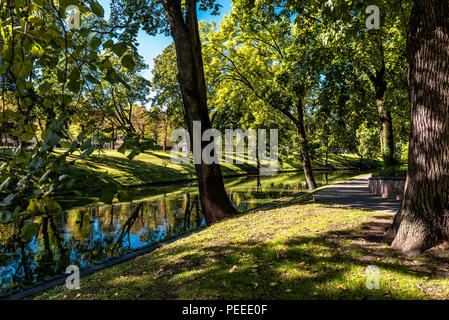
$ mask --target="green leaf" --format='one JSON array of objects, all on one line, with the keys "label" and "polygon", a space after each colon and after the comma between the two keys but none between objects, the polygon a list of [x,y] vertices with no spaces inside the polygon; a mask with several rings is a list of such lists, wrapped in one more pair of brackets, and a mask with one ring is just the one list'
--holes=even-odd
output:
[{"label": "green leaf", "polygon": [[91,82],[89,83],[100,84],[100,81],[99,81],[91,75],[89,74],[88,73],[85,77],[87,81]]},{"label": "green leaf", "polygon": [[80,72],[78,68],[74,68],[70,74],[68,78],[73,81],[75,81],[79,80],[80,76]]},{"label": "green leaf", "polygon": [[104,10],[100,4],[93,0],[92,0],[90,6],[91,9],[93,13],[99,17],[103,18],[104,16]]},{"label": "green leaf", "polygon": [[127,145],[125,141],[119,148],[117,151],[120,153],[125,154],[127,146]]},{"label": "green leaf", "polygon": [[96,49],[100,46],[101,42],[101,39],[98,37],[93,37],[91,41],[90,40],[90,44],[91,48],[95,50]]},{"label": "green leaf", "polygon": [[54,102],[54,101],[47,98],[47,99],[44,100],[42,104],[47,108],[51,107]]},{"label": "green leaf", "polygon": [[10,194],[4,198],[2,202],[0,203],[0,207],[2,207],[9,206],[14,198],[16,196],[12,193]]},{"label": "green leaf", "polygon": [[38,182],[38,183],[42,183],[47,180],[48,177],[51,172],[51,169],[48,169],[41,177],[39,181]]},{"label": "green leaf", "polygon": [[66,105],[71,103],[73,100],[73,95],[65,94],[63,97],[64,104],[66,104]]},{"label": "green leaf", "polygon": [[21,7],[26,4],[26,0],[15,0],[14,3],[16,7]]},{"label": "green leaf", "polygon": [[0,74],[5,74],[10,66],[10,63],[7,61],[3,61],[3,63],[1,67],[0,68]]},{"label": "green leaf", "polygon": [[38,157],[39,156],[34,156],[30,162],[29,165],[31,168],[36,169],[43,163],[43,160]]},{"label": "green leaf", "polygon": [[31,62],[29,61],[20,61],[18,62],[13,64],[13,66],[11,68],[12,73],[19,79],[24,79],[30,75],[33,67]]},{"label": "green leaf", "polygon": [[71,5],[78,5],[79,3],[79,1],[77,0],[59,0],[59,5],[64,9]]},{"label": "green leaf", "polygon": [[121,60],[121,62],[122,66],[130,70],[130,71],[134,71],[135,65],[134,59],[131,54],[130,56],[129,54],[127,55],[125,55]]},{"label": "green leaf", "polygon": [[25,132],[34,134],[34,133],[37,129],[37,125],[36,125],[29,123],[24,126]]},{"label": "green leaf", "polygon": [[138,149],[133,149],[127,156],[128,159],[131,160],[139,154],[140,154],[140,150]]},{"label": "green leaf", "polygon": [[60,144],[63,148],[70,148],[72,145],[73,144],[69,141],[61,141]]},{"label": "green leaf", "polygon": [[16,84],[17,90],[19,91],[20,95],[25,95],[25,81],[22,79],[17,79]]},{"label": "green leaf", "polygon": [[52,147],[58,144],[61,139],[58,134],[51,130],[49,130],[46,137],[45,142],[48,146]]},{"label": "green leaf", "polygon": [[9,222],[11,220],[12,214],[10,211],[1,211],[0,214],[0,224],[5,224]]},{"label": "green leaf", "polygon": [[131,202],[133,199],[132,194],[127,190],[123,190],[119,192],[117,196],[119,201],[122,202]]},{"label": "green leaf", "polygon": [[109,69],[106,74],[105,79],[106,80],[111,84],[117,84],[119,80],[119,76],[117,74],[113,69]]},{"label": "green leaf", "polygon": [[2,184],[0,186],[0,191],[1,191],[5,190],[8,186],[11,180],[11,178],[9,177],[7,178],[6,178]]},{"label": "green leaf", "polygon": [[100,70],[104,72],[107,71],[112,68],[112,64],[109,59],[109,57],[106,57],[97,64]]},{"label": "green leaf", "polygon": [[37,199],[35,198],[34,198],[30,199],[30,200],[26,210],[34,214],[34,215],[38,215],[42,214],[41,208]]},{"label": "green leaf", "polygon": [[110,48],[114,45],[114,41],[110,39],[103,43],[103,48]]},{"label": "green leaf", "polygon": [[40,58],[45,52],[45,51],[39,44],[35,43],[31,49],[30,52],[33,56]]},{"label": "green leaf", "polygon": [[25,132],[23,133],[22,134],[20,140],[24,142],[29,142],[34,136],[34,134],[32,133]]},{"label": "green leaf", "polygon": [[77,93],[81,90],[81,83],[80,81],[76,81],[72,80],[67,84],[67,88],[72,92],[76,94]]},{"label": "green leaf", "polygon": [[7,109],[3,112],[4,119],[5,118],[9,120],[18,120],[22,118],[23,117],[20,113]]},{"label": "green leaf", "polygon": [[85,150],[89,148],[90,147],[91,147],[92,138],[90,138],[86,140],[85,141],[82,145],[81,148],[81,150]]},{"label": "green leaf", "polygon": [[112,204],[112,203],[114,196],[118,189],[117,185],[111,183],[102,188],[102,189],[100,193],[100,201],[101,201],[108,204]]},{"label": "green leaf", "polygon": [[95,150],[95,146],[91,146],[87,148],[80,156],[80,157],[84,159],[86,157],[93,153]]},{"label": "green leaf", "polygon": [[40,225],[36,223],[28,221],[27,221],[21,233],[21,237],[23,241],[27,242],[31,241],[32,238],[38,234],[40,227]]},{"label": "green leaf", "polygon": [[53,213],[58,213],[62,212],[62,208],[58,202],[49,198],[46,198],[41,200],[42,204],[44,207],[43,213],[50,213],[55,214]]},{"label": "green leaf", "polygon": [[66,188],[70,188],[73,187],[74,183],[75,185],[76,179],[72,177],[73,178],[71,178],[64,183],[64,184]]},{"label": "green leaf", "polygon": [[83,132],[79,134],[77,138],[77,139],[80,143],[85,137],[85,132],[84,134]]},{"label": "green leaf", "polygon": [[127,45],[125,43],[121,42],[115,44],[112,49],[115,54],[119,57],[121,57],[127,50]]}]

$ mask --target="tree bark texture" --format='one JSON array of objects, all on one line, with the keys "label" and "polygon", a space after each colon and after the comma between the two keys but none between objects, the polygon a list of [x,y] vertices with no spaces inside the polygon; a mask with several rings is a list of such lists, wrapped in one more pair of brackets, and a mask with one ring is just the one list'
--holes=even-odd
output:
[{"label": "tree bark texture", "polygon": [[414,0],[412,9],[408,42],[408,78],[411,106],[411,130],[407,177],[404,197],[400,211],[396,215],[391,231],[395,237],[391,247],[402,250],[406,255],[416,255],[443,242],[448,240],[449,220],[449,19],[449,1],[443,0]]},{"label": "tree bark texture", "polygon": [[312,169],[309,150],[309,146],[305,129],[304,122],[304,116],[303,107],[301,101],[297,105],[297,109],[298,115],[297,120],[295,123],[297,127],[301,146],[301,152],[303,167],[304,172],[307,183],[309,190],[313,190],[317,188],[317,185],[315,181]]},{"label": "tree bark texture", "polygon": [[[211,128],[211,124],[208,112],[206,90],[200,39],[199,35],[196,2],[196,0],[185,0],[185,13],[184,15],[180,0],[163,0],[163,5],[169,21],[176,49],[178,70],[178,78],[181,88],[183,101],[186,114],[188,129],[192,140],[193,138],[193,121],[201,121],[201,133]],[[203,214],[207,224],[211,224],[218,221],[236,214],[237,210],[232,205],[225,191],[221,170],[218,164],[212,164],[208,165],[201,161],[201,164],[195,164],[199,188],[200,202],[201,202]],[[203,143],[201,149],[207,144]]]}]

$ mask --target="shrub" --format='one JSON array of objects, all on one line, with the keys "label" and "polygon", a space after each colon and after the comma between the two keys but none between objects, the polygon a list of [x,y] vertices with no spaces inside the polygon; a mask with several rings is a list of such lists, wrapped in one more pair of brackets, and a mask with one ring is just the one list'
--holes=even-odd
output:
[{"label": "shrub", "polygon": [[380,168],[377,169],[372,175],[372,177],[383,176],[406,176],[408,168],[408,164],[401,164],[403,165],[388,166],[384,166]]}]

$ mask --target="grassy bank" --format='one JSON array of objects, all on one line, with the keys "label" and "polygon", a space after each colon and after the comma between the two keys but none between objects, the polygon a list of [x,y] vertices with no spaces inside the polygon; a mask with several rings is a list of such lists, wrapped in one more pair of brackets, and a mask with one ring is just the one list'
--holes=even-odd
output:
[{"label": "grassy bank", "polygon": [[[83,160],[76,154],[68,158],[75,161],[75,169],[86,171],[106,172],[121,184],[125,186],[132,186],[152,183],[169,182],[187,180],[196,178],[195,168],[193,164],[176,164],[171,161],[170,156],[170,152],[154,151],[143,152],[130,161],[125,155],[115,150],[103,150],[96,151],[90,156]],[[362,159],[356,155],[330,155],[326,164],[324,158],[316,159],[312,160],[312,168],[315,170],[373,170],[380,167],[380,162],[376,160]],[[245,164],[232,164],[222,163],[221,166],[223,176],[235,176],[255,173],[259,172],[256,166],[245,161]],[[302,170],[302,164],[299,157],[291,157],[286,161],[279,158],[279,165],[278,169],[281,171],[289,171]],[[0,148],[0,164],[7,159],[10,149]],[[62,152],[61,149],[56,149],[56,152]]]},{"label": "grassy bank", "polygon": [[[59,287],[34,298],[41,299],[347,299],[440,299],[449,297],[449,256],[438,248],[429,251],[425,256],[415,259],[404,257],[389,247],[384,238],[383,231],[392,221],[393,215],[311,203],[309,199],[302,203],[291,203],[274,209],[252,213],[219,223],[200,232],[165,246],[149,254],[96,273],[81,280],[81,290],[70,290]],[[367,268],[370,264],[379,267],[380,287],[377,291],[366,288]]]},{"label": "grassy bank", "polygon": [[[183,180],[196,178],[194,164],[175,164],[170,161],[170,152],[145,152],[130,160],[124,155],[116,151],[106,150],[91,156],[85,161],[80,159],[77,163],[77,168],[84,170],[106,171],[119,182],[124,185],[135,185],[159,182],[166,182]],[[372,161],[360,161],[360,158],[354,155],[334,155],[329,158],[328,166],[324,166],[324,160],[320,159],[313,162],[314,169],[355,169],[373,167],[376,163]],[[228,164],[221,164],[223,176],[229,176],[240,175],[259,172],[254,165],[246,164]],[[286,171],[299,170],[303,168],[299,163],[291,162],[280,162],[279,170]]]}]

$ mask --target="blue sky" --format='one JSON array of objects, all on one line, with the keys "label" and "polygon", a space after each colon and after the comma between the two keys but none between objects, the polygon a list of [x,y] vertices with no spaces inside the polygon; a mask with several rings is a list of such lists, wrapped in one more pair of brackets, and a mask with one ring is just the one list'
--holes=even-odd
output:
[{"label": "blue sky", "polygon": [[[137,39],[139,44],[138,49],[140,55],[144,57],[145,63],[149,65],[149,69],[143,72],[142,74],[146,79],[152,80],[151,71],[153,67],[153,59],[162,52],[164,48],[168,46],[172,42],[172,38],[161,35],[154,37],[148,36],[144,31],[140,31]],[[210,15],[211,11],[204,12],[199,10],[198,15],[199,20],[205,20],[209,22],[213,21],[217,22],[222,20],[223,16],[224,15],[229,13],[232,7],[231,0],[217,0],[218,4],[222,5],[219,16],[214,16]],[[100,4],[102,5],[105,10],[105,17],[108,18],[110,13],[110,0],[99,0]]]}]

